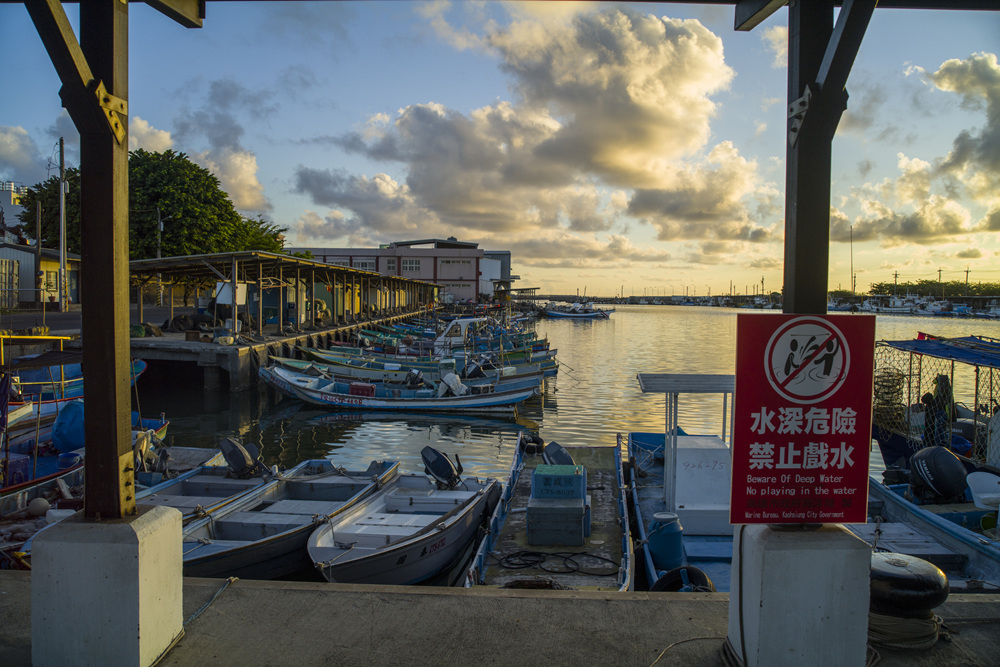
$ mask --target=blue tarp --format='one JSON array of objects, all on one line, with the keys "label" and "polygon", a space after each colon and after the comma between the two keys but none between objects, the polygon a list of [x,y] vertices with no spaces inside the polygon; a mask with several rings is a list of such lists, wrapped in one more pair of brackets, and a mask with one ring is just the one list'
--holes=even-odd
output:
[{"label": "blue tarp", "polygon": [[975,336],[968,336],[955,338],[929,338],[898,341],[879,341],[877,344],[913,353],[960,362],[972,365],[1000,369],[1000,341],[993,339]]}]

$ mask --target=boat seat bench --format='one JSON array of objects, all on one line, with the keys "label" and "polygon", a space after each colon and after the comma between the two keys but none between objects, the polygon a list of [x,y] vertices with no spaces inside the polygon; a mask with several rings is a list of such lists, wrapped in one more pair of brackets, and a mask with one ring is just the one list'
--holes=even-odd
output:
[{"label": "boat seat bench", "polygon": [[435,490],[431,495],[416,493],[394,492],[387,495],[385,499],[385,507],[387,512],[413,513],[424,513],[443,514],[475,497],[477,493],[470,491],[455,491]]},{"label": "boat seat bench", "polygon": [[182,545],[182,551],[185,560],[195,558],[199,558],[245,545],[250,544],[252,540],[212,540],[206,543],[202,543],[196,540],[185,541]]},{"label": "boat seat bench", "polygon": [[428,514],[395,513],[371,513],[349,525],[335,529],[333,537],[334,542],[344,544],[354,544],[360,547],[366,547],[377,548],[414,534],[424,527],[434,522],[439,516]]},{"label": "boat seat bench", "polygon": [[275,502],[261,511],[261,513],[274,514],[287,514],[306,515],[310,517],[314,515],[327,516],[335,512],[345,505],[345,501],[300,500],[293,499],[286,499]]},{"label": "boat seat bench", "polygon": [[222,477],[211,475],[196,475],[181,482],[182,488],[185,493],[227,497],[244,490],[258,487],[264,482],[260,479],[238,479]]},{"label": "boat seat bench", "polygon": [[248,511],[236,512],[217,519],[214,523],[215,533],[228,539],[252,540],[268,537],[293,529],[312,524],[314,516],[325,517],[343,507],[345,503],[341,501],[321,501],[281,500],[260,511]]},{"label": "boat seat bench", "polygon": [[199,506],[206,508],[217,504],[226,498],[225,497],[215,496],[200,496],[157,494],[152,495],[138,500],[139,505],[145,504],[160,505],[172,507],[179,509],[193,509]]}]

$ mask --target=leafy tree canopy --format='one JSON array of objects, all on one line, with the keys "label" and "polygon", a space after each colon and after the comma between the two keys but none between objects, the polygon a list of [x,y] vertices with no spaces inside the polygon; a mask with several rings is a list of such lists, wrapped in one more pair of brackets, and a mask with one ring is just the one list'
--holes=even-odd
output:
[{"label": "leafy tree canopy", "polygon": [[[247,219],[239,214],[213,174],[189,160],[185,154],[168,150],[162,153],[151,153],[141,149],[129,153],[129,202],[130,260],[157,257],[157,247],[163,257],[252,250],[282,253],[284,229],[260,217]],[[25,210],[19,214],[26,236],[35,238],[35,202],[42,202],[41,244],[45,247],[58,248],[59,229],[58,177],[52,177],[30,189],[21,202]],[[78,168],[67,169],[68,193],[66,197],[67,250],[73,253],[80,253],[80,176]],[[158,215],[163,231],[158,235]]]}]

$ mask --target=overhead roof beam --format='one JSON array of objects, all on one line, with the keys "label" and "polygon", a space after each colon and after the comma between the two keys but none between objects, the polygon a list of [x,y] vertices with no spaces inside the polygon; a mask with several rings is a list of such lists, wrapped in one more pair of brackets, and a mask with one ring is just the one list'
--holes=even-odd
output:
[{"label": "overhead roof beam", "polygon": [[787,4],[787,0],[738,0],[735,7],[734,28],[738,31],[750,31],[769,17],[782,7]]}]

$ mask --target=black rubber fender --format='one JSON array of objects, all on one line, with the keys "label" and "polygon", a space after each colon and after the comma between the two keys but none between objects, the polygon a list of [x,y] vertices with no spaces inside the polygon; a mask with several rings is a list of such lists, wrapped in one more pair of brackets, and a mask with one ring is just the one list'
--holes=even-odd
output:
[{"label": "black rubber fender", "polygon": [[927,561],[904,554],[878,552],[872,554],[870,582],[870,608],[878,613],[905,618],[929,618],[932,614],[931,610],[942,604],[948,598],[949,588],[947,577],[938,567]]},{"label": "black rubber fender", "polygon": [[537,455],[543,452],[545,445],[544,441],[538,435],[522,433],[519,439],[519,446],[526,455]]}]

